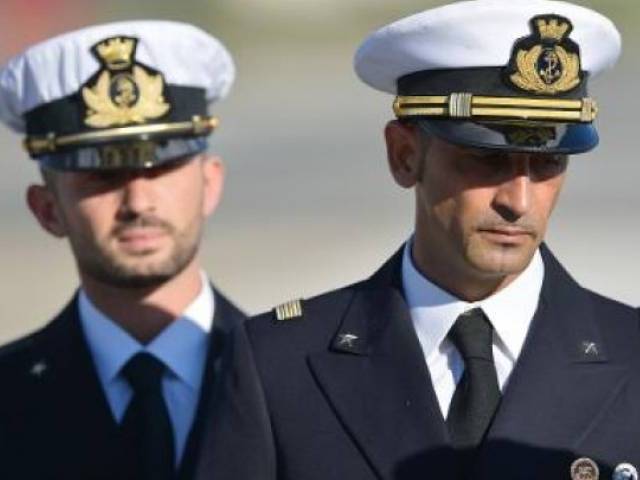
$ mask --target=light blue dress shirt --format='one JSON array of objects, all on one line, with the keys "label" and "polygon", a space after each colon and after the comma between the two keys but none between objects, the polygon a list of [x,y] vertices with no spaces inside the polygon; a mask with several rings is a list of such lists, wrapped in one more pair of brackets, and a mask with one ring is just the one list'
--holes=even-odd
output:
[{"label": "light blue dress shirt", "polygon": [[201,292],[180,317],[173,322],[147,345],[143,345],[96,308],[82,289],[79,295],[79,309],[81,325],[101,383],[115,420],[121,423],[133,394],[132,389],[121,373],[122,368],[136,353],[147,352],[159,359],[167,368],[163,378],[163,391],[174,433],[177,466],[181,461],[197,409],[208,350],[210,332],[212,328],[215,305],[214,295],[209,283],[203,273]]}]

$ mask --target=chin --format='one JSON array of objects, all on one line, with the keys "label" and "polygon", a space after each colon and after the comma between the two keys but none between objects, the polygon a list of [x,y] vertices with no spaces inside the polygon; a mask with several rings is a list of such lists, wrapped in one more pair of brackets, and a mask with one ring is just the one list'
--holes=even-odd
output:
[{"label": "chin", "polygon": [[494,277],[499,277],[507,275],[518,275],[527,268],[535,252],[535,248],[521,246],[517,247],[509,246],[491,245],[493,246],[485,246],[481,251],[469,251],[467,257],[468,262],[473,266],[476,271],[480,272],[484,275]]},{"label": "chin", "polygon": [[115,287],[122,288],[146,289],[159,287],[168,281],[173,277],[166,275],[154,274],[138,275],[135,274],[131,275],[113,276],[108,279],[106,283],[108,283]]}]

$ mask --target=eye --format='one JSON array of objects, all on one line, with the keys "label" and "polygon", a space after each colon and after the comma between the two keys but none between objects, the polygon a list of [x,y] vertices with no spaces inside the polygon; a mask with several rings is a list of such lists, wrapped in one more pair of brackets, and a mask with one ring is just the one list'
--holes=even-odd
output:
[{"label": "eye", "polygon": [[542,155],[539,155],[532,159],[531,163],[534,174],[539,177],[546,178],[561,174],[566,168],[568,161],[568,156],[560,154],[546,154]]},{"label": "eye", "polygon": [[106,170],[102,171],[97,171],[87,172],[83,174],[83,181],[89,184],[113,184],[118,183],[126,179],[128,175],[126,171],[118,170]]},{"label": "eye", "polygon": [[478,149],[476,150],[470,150],[468,154],[463,160],[462,170],[468,173],[474,173],[482,175],[485,177],[488,175],[499,175],[506,170],[508,170],[509,164],[508,154],[504,152]]},{"label": "eye", "polygon": [[80,192],[88,193],[106,191],[116,188],[126,181],[128,175],[126,171],[120,170],[96,170],[94,171],[86,171],[70,173],[70,181],[73,188]]},{"label": "eye", "polygon": [[486,163],[494,166],[496,162],[505,161],[508,157],[508,153],[500,151],[485,149],[476,149],[472,150],[469,150],[469,157],[474,161],[480,163]]}]

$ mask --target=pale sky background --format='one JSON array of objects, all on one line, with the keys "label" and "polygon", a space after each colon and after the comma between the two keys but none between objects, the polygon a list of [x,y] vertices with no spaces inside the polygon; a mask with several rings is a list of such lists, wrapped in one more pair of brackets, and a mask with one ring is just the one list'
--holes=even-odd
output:
[{"label": "pale sky background", "polygon": [[[259,312],[291,298],[305,297],[369,276],[412,233],[413,193],[397,188],[387,172],[382,129],[391,116],[391,97],[372,90],[359,82],[352,70],[352,55],[367,32],[410,13],[445,2],[406,0],[270,0],[180,1],[154,0],[95,2],[84,0],[1,0],[0,5],[0,63],[30,43],[65,30],[106,21],[139,18],[160,18],[192,21],[222,39],[233,53],[238,67],[238,79],[230,97],[214,109],[223,122],[213,139],[212,150],[225,158],[228,174],[224,201],[209,226],[203,250],[203,262],[215,283],[248,312]],[[582,284],[627,303],[640,305],[640,213],[640,164],[636,151],[640,109],[638,89],[640,74],[640,3],[627,0],[578,2],[595,7],[615,20],[623,34],[625,52],[616,70],[605,75],[591,88],[602,109],[598,121],[602,145],[593,153],[572,159],[567,183],[551,226],[547,241],[560,259]],[[73,262],[65,241],[55,240],[40,230],[24,205],[24,188],[38,177],[36,167],[20,149],[21,138],[0,126],[3,173],[0,177],[0,212],[3,227],[0,236],[0,264],[4,270],[0,308],[0,341],[12,339],[45,324],[71,297],[78,284]]]}]

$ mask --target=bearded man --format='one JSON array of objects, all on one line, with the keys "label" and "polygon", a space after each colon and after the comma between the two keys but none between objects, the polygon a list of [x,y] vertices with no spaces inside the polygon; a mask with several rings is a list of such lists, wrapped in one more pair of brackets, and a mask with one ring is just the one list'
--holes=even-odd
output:
[{"label": "bearded man", "polygon": [[0,400],[0,477],[27,479],[191,479],[224,334],[244,317],[208,280],[198,257],[205,221],[218,207],[223,185],[222,160],[206,152],[208,136],[218,123],[208,112],[209,106],[226,95],[235,77],[231,55],[219,41],[194,26],[174,22],[138,21],[95,26],[56,37],[34,46],[12,60],[0,71],[0,119],[19,132],[26,133],[25,148],[38,163],[45,183],[27,188],[28,207],[45,232],[68,241],[79,273],[80,289],[60,314],[43,329],[0,349],[0,377],[5,388]]}]

